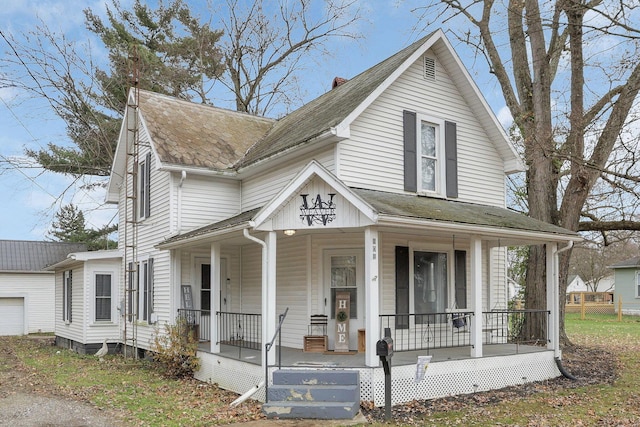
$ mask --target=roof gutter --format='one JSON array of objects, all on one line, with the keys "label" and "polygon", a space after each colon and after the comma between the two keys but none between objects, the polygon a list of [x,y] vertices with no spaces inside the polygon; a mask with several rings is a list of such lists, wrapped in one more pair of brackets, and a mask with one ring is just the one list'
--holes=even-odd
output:
[{"label": "roof gutter", "polygon": [[489,230],[494,231],[499,231],[503,237],[508,237],[537,240],[544,242],[555,241],[553,242],[580,241],[583,239],[578,235],[558,234],[554,234],[547,232],[540,232],[500,228],[491,226],[484,226],[447,222],[401,217],[379,214],[377,226],[389,226],[409,228],[414,228],[418,226],[427,226],[446,231],[466,232],[472,234],[481,234],[485,233]]},{"label": "roof gutter", "polygon": [[[174,242],[166,243],[160,243],[154,246],[156,248],[162,250],[176,249],[188,244],[198,243],[204,241],[227,234],[240,231],[250,226],[250,222],[245,222],[240,224],[208,232],[195,236],[178,240]],[[166,240],[170,238],[169,236]]]},{"label": "roof gutter", "polygon": [[217,170],[201,167],[188,167],[183,165],[175,164],[170,164],[162,163],[158,170],[163,171],[171,172],[175,172],[180,174],[184,171],[185,173],[197,175],[218,177],[237,178],[237,172],[233,170]]}]

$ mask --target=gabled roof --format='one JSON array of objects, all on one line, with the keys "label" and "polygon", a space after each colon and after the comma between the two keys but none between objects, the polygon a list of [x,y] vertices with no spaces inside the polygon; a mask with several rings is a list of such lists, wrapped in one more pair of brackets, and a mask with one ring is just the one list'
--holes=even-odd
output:
[{"label": "gabled roof", "polygon": [[143,90],[139,90],[139,109],[146,128],[150,135],[159,159],[163,164],[177,165],[215,170],[227,170],[232,168],[244,155],[249,148],[264,136],[274,123],[274,120],[191,102]]},{"label": "gabled roof", "polygon": [[[159,159],[163,166],[171,165],[198,168],[234,174],[237,170],[311,144],[326,137],[345,138],[349,136],[349,126],[367,107],[427,50],[432,49],[444,65],[452,79],[493,142],[504,163],[506,172],[524,170],[523,163],[494,114],[442,31],[438,30],[417,41],[385,60],[340,85],[277,121],[186,101],[141,90],[139,100],[142,121],[149,133]],[[109,201],[117,201],[116,185],[123,179],[116,174],[123,167],[125,147],[120,146],[127,133],[122,130],[109,185]]]},{"label": "gabled roof", "polygon": [[308,144],[323,136],[334,135],[340,137],[348,137],[350,123],[405,71],[428,50],[432,49],[441,58],[456,85],[471,108],[478,116],[488,135],[495,145],[505,164],[505,172],[524,171],[524,166],[520,158],[493,112],[442,31],[437,30],[410,45],[392,56],[333,89],[279,120],[264,138],[252,146],[237,166],[241,168],[299,146]]},{"label": "gabled roof", "polygon": [[640,256],[636,256],[636,257],[631,258],[621,262],[612,265],[608,268],[616,269],[617,268],[640,268]]},{"label": "gabled roof", "polygon": [[38,241],[4,240],[0,240],[0,271],[9,272],[41,272],[47,267],[65,259],[70,252],[86,251],[86,245],[78,243],[50,242]]}]

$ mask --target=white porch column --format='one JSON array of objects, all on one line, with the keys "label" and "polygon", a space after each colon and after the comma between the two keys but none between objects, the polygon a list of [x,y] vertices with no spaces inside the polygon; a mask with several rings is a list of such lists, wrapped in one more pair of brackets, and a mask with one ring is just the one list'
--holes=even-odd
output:
[{"label": "white porch column", "polygon": [[557,243],[546,243],[546,306],[550,313],[548,320],[548,343],[547,348],[555,351],[555,355],[559,357],[559,298],[557,262]]},{"label": "white porch column", "polygon": [[483,357],[482,334],[483,315],[482,312],[482,242],[480,238],[473,236],[470,241],[470,272],[471,294],[471,306],[474,312],[473,320],[471,323],[471,357]]},{"label": "white porch column", "polygon": [[211,266],[210,271],[210,281],[211,285],[210,300],[210,321],[211,349],[212,353],[220,353],[220,346],[218,334],[218,327],[216,313],[220,307],[220,291],[221,287],[220,278],[220,243],[212,243],[210,249],[210,262]]},{"label": "white porch column", "polygon": [[[277,235],[275,231],[269,231],[265,239],[266,245],[263,250],[263,256],[266,262],[263,262],[263,269],[267,268],[263,273],[262,298],[262,341],[263,361],[264,359],[265,345],[273,338],[278,321],[276,311],[276,277],[277,245]],[[269,353],[267,363],[270,365],[275,364],[276,358],[276,352],[273,347]]]},{"label": "white porch column", "polygon": [[370,367],[377,367],[379,363],[375,348],[377,341],[381,336],[381,332],[379,329],[379,257],[379,235],[377,229],[370,227],[365,227],[365,275],[364,279],[365,289],[365,319],[366,341],[365,364]]}]

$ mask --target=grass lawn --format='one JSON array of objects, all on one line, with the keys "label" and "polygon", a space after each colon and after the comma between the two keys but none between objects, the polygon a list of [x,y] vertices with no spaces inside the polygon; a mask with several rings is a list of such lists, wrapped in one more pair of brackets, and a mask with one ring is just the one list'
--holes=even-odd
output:
[{"label": "grass lawn", "polygon": [[15,368],[21,371],[24,382],[21,386],[37,393],[69,397],[90,402],[96,406],[113,412],[136,426],[204,426],[254,420],[262,417],[259,404],[252,401],[234,409],[229,409],[229,403],[238,398],[236,394],[222,390],[215,386],[191,379],[179,380],[165,378],[151,362],[145,361],[126,360],[120,356],[107,355],[102,363],[93,356],[84,356],[52,346],[39,344],[35,340],[13,337],[1,337],[1,344],[10,348],[19,361]]},{"label": "grass lawn", "polygon": [[[41,388],[46,392],[86,400],[99,407],[119,413],[134,425],[192,426],[222,424],[260,419],[260,404],[251,401],[231,410],[228,404],[238,396],[194,380],[172,380],[163,377],[149,362],[126,360],[119,356],[109,356],[101,363],[92,356],[83,356],[54,347],[39,345],[28,339],[2,338],[2,345],[10,345],[26,378],[38,378],[35,389]],[[575,344],[605,350],[619,357],[618,379],[612,384],[600,384],[574,388],[546,389],[543,383],[535,393],[514,398],[502,398],[500,391],[472,396],[476,404],[457,405],[455,398],[441,403],[439,411],[419,412],[393,425],[438,425],[491,426],[499,425],[540,426],[640,426],[640,376],[637,372],[640,362],[640,317],[625,316],[620,323],[615,316],[599,315],[580,320],[579,314],[568,314],[566,321],[566,331]],[[411,405],[405,405],[403,411],[411,412]],[[389,425],[374,422],[373,426]]]}]

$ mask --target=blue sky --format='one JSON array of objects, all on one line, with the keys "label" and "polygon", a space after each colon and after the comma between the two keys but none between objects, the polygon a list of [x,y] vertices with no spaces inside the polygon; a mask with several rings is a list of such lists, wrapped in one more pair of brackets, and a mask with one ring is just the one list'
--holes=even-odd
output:
[{"label": "blue sky", "polygon": [[[115,206],[103,204],[104,191],[98,188],[88,192],[79,188],[91,180],[75,183],[68,177],[43,171],[35,166],[9,169],[0,166],[0,196],[4,203],[0,204],[0,239],[40,240],[45,239],[53,217],[60,205],[72,202],[84,210],[89,227],[99,227],[114,219],[116,212]],[[303,83],[307,93],[307,102],[330,88],[331,81],[336,76],[350,78],[401,49],[424,34],[413,30],[418,24],[417,16],[410,10],[423,3],[417,0],[368,0],[361,3],[366,10],[366,19],[358,25],[363,38],[358,41],[341,40],[332,44],[332,56],[318,59],[318,66],[305,76]],[[12,88],[0,88],[0,160],[3,165],[6,158],[18,159],[24,157],[25,148],[37,150],[50,142],[63,145],[66,140],[64,124],[52,114],[42,100],[30,98]],[[41,19],[54,31],[64,33],[68,39],[86,41],[89,34],[84,28],[84,17],[82,10],[88,7],[95,12],[104,13],[104,0],[4,0],[0,12],[0,27],[3,32],[16,33],[30,31]],[[489,103],[503,123],[510,122],[500,91],[489,74],[482,59],[474,59],[464,45],[459,45],[450,37],[456,49]],[[90,40],[95,49],[95,59],[105,54],[99,49],[100,41]],[[0,51],[3,56],[8,47],[0,38]],[[121,0],[122,5],[129,5],[132,0]],[[200,4],[201,2],[189,0],[189,3]],[[435,25],[426,31],[436,30]]]}]

